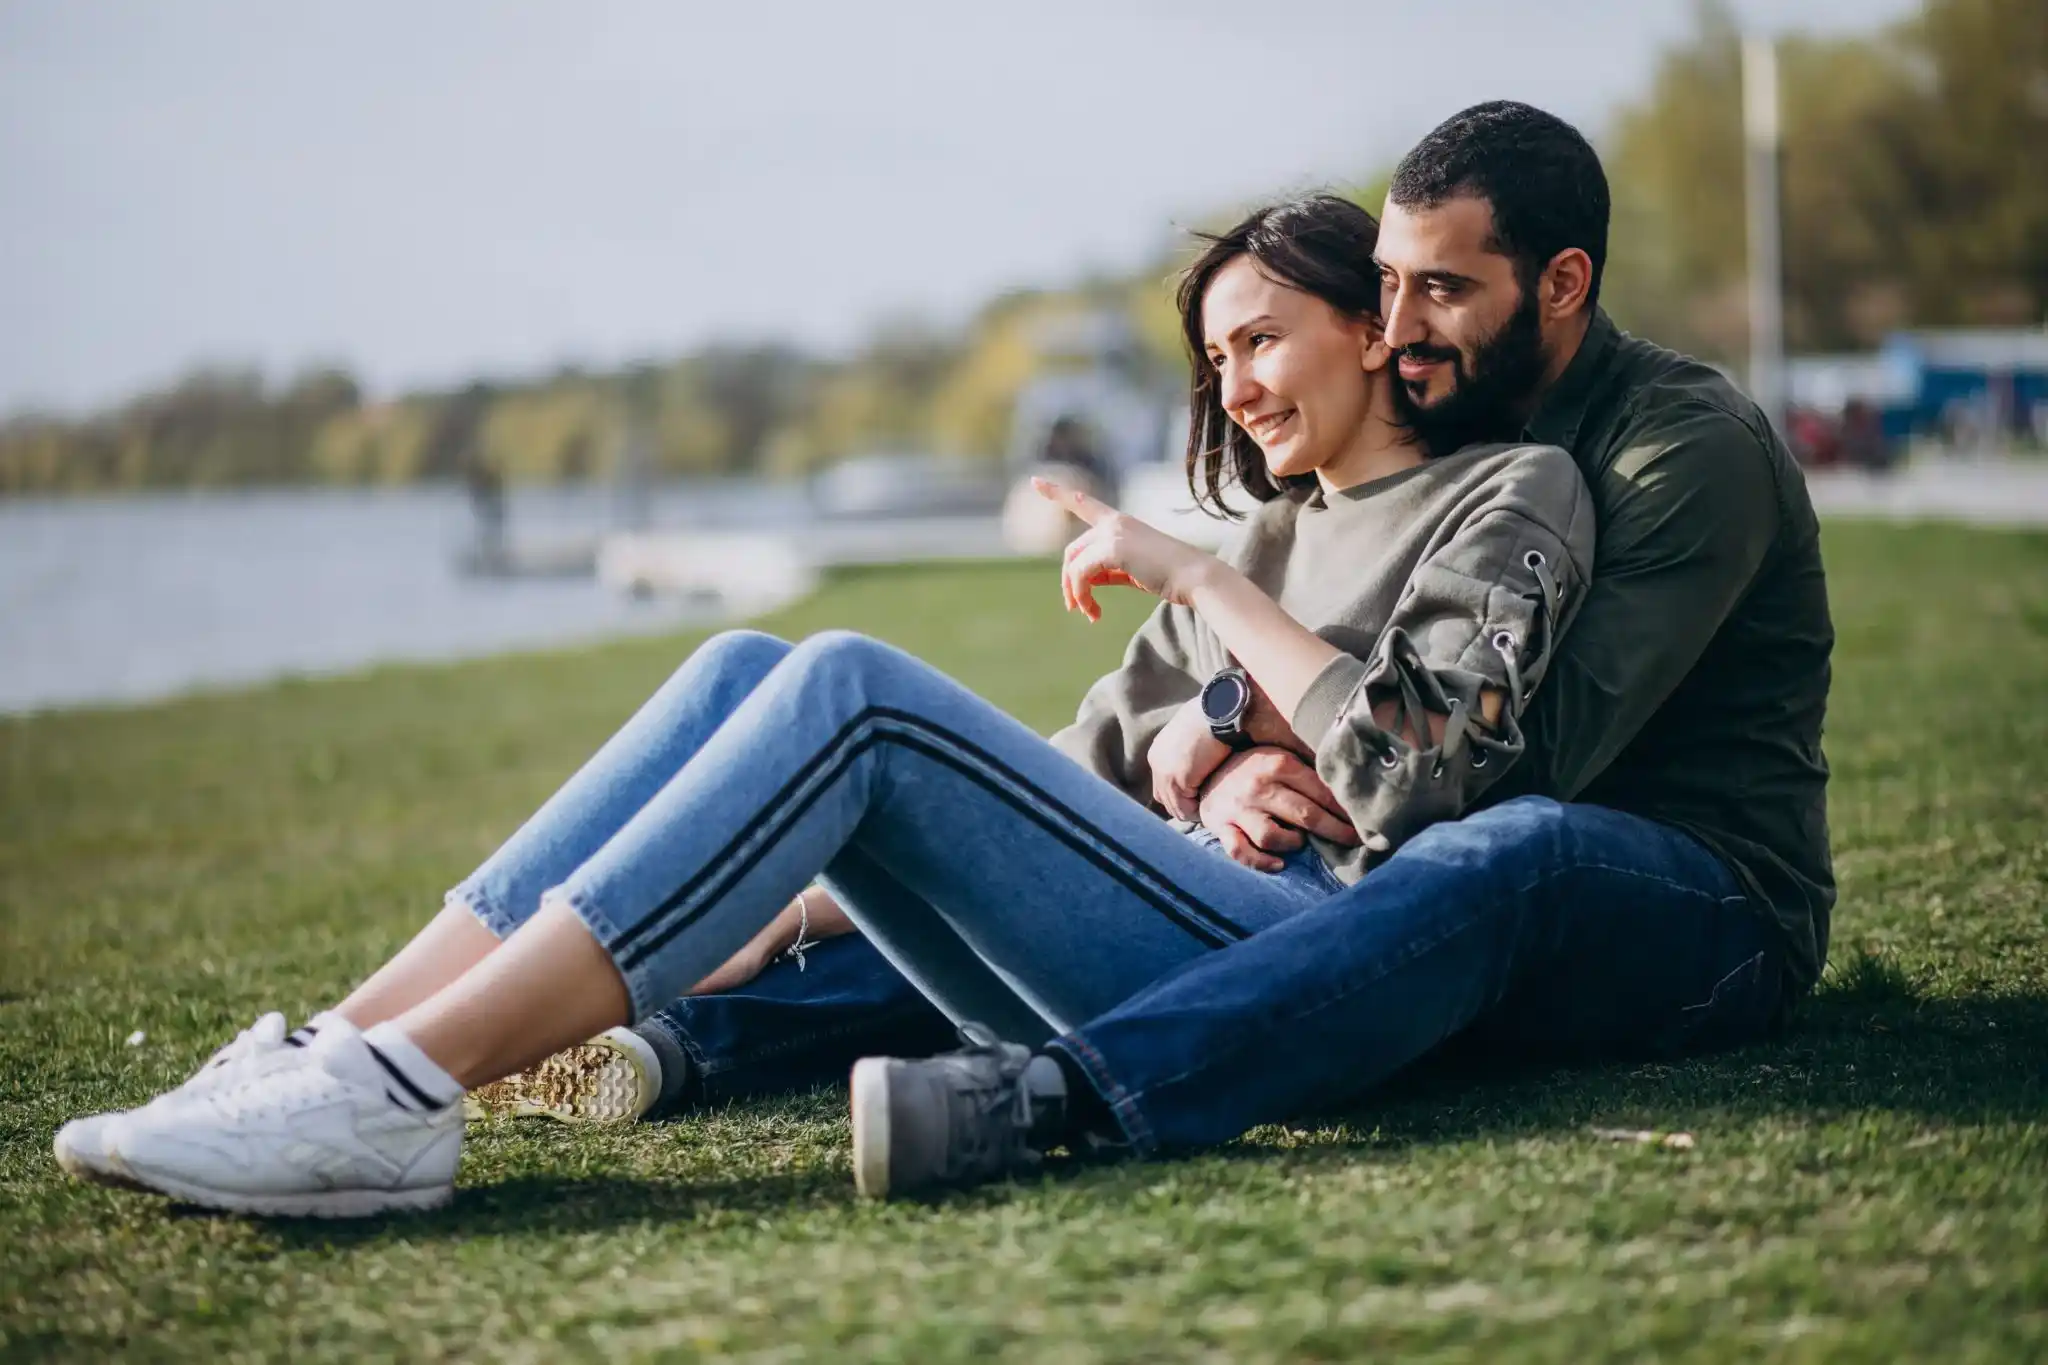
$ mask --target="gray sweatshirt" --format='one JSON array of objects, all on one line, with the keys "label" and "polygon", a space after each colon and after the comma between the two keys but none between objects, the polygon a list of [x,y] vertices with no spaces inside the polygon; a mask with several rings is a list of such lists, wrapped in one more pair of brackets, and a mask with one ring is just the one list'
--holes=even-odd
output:
[{"label": "gray sweatshirt", "polygon": [[[1593,564],[1594,519],[1589,493],[1571,456],[1552,446],[1482,445],[1331,495],[1324,506],[1283,498],[1261,505],[1223,556],[1296,620],[1342,651],[1312,684],[1289,719],[1364,841],[1363,849],[1314,840],[1326,864],[1348,884],[1422,827],[1459,814],[1524,751],[1520,718],[1583,591]],[[1158,732],[1230,658],[1213,632],[1188,608],[1162,603],[1129,644],[1122,666],[1089,689],[1074,722],[1051,740],[1064,752],[1147,806],[1153,805],[1147,752]],[[1488,728],[1477,717],[1482,687],[1507,696],[1498,724]],[[1404,731],[1427,736],[1427,714],[1448,718],[1442,741],[1419,748],[1401,738]],[[1390,728],[1375,724],[1372,709],[1384,700],[1398,708]]]}]

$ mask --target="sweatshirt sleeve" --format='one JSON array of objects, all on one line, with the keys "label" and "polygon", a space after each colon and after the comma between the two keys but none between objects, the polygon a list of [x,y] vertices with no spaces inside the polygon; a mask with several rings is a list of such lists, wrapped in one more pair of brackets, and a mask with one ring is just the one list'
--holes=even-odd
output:
[{"label": "sweatshirt sleeve", "polygon": [[1200,661],[1219,646],[1204,645],[1206,630],[1188,609],[1161,602],[1129,643],[1121,667],[1097,681],[1084,696],[1075,721],[1052,736],[1051,742],[1071,758],[1149,807],[1152,803],[1148,751],[1154,739],[1179,708],[1197,695],[1207,675]]},{"label": "sweatshirt sleeve", "polygon": [[[1525,749],[1521,717],[1550,664],[1559,639],[1584,594],[1593,561],[1594,520],[1590,493],[1566,452],[1546,446],[1504,469],[1452,533],[1417,567],[1371,653],[1365,659],[1341,655],[1318,676],[1294,711],[1292,727],[1315,748],[1317,772],[1338,798],[1371,851],[1389,852],[1428,824],[1460,815]],[[1491,688],[1505,694],[1499,722],[1490,728],[1480,718],[1480,691]],[[1428,736],[1431,715],[1443,722],[1442,742],[1411,745],[1403,733]],[[1372,715],[1382,701],[1395,706],[1392,728],[1382,730]]]}]

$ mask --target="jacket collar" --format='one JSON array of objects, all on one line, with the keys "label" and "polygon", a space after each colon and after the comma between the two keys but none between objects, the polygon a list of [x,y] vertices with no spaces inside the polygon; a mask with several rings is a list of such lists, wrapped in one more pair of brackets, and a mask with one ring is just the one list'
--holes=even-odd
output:
[{"label": "jacket collar", "polygon": [[1596,307],[1594,317],[1574,357],[1558,380],[1542,395],[1536,409],[1524,427],[1524,438],[1533,443],[1553,445],[1574,451],[1587,410],[1601,389],[1620,339],[1620,332],[1604,310]]}]

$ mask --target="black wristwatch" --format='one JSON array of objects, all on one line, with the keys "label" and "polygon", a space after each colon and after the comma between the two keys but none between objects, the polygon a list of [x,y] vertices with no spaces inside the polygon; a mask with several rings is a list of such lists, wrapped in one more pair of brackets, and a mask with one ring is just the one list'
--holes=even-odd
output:
[{"label": "black wristwatch", "polygon": [[1243,720],[1252,702],[1253,690],[1248,674],[1240,667],[1232,665],[1219,670],[1204,686],[1200,695],[1202,709],[1212,734],[1236,752],[1252,747],[1252,740],[1243,727]]}]

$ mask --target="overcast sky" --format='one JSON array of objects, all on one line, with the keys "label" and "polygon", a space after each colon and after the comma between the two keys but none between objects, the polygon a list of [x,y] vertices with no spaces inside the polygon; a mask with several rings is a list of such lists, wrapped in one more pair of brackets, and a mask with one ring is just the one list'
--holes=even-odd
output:
[{"label": "overcast sky", "polygon": [[[0,411],[36,404],[75,408],[121,396],[203,361],[257,363],[274,376],[320,358],[347,364],[379,390],[672,353],[713,336],[782,337],[840,348],[882,316],[917,313],[948,321],[1005,286],[1055,283],[1143,259],[1181,222],[1257,195],[1369,175],[1444,116],[1481,98],[1523,97],[1598,132],[1608,111],[1647,86],[1658,48],[1687,32],[1687,0],[1071,0],[827,3],[436,0],[0,1]],[[1773,29],[1864,30],[1915,8],[1911,0],[1748,0],[1737,9]]]}]

